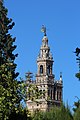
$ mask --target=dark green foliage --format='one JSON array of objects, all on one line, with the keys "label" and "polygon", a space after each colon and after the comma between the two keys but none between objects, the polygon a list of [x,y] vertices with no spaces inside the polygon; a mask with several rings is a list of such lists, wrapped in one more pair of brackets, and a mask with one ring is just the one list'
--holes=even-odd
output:
[{"label": "dark green foliage", "polygon": [[12,37],[9,32],[9,30],[13,28],[14,25],[14,21],[13,23],[11,18],[10,20],[7,16],[7,14],[8,10],[3,6],[3,2],[0,1],[0,120],[5,120],[9,118],[9,114],[10,116],[15,110],[15,113],[18,113],[19,111],[20,102],[22,98],[20,94],[20,88],[19,90],[20,86],[19,88],[20,84],[21,83],[16,80],[16,79],[19,73],[17,72],[16,74],[15,70],[17,65],[14,62],[14,61],[18,54],[13,54],[14,50],[16,49],[16,45],[12,44],[14,43],[16,38],[12,38]]},{"label": "dark green foliage", "polygon": [[66,107],[63,105],[60,107],[59,108],[54,106],[50,111],[44,112],[38,112],[33,115],[33,119],[31,120],[73,120],[73,117],[70,110],[68,106]]},{"label": "dark green foliage", "polygon": [[80,100],[77,96],[78,100],[77,102],[74,102],[74,106],[73,111],[76,112],[78,108],[79,110],[80,108]]},{"label": "dark green foliage", "polygon": [[[19,107],[19,112],[17,114],[14,110],[9,117],[9,120],[27,120],[27,118],[26,109],[20,108]],[[22,111],[22,109],[23,109],[23,110]]]},{"label": "dark green foliage", "polygon": [[80,107],[79,107],[74,114],[74,120],[80,120]]}]

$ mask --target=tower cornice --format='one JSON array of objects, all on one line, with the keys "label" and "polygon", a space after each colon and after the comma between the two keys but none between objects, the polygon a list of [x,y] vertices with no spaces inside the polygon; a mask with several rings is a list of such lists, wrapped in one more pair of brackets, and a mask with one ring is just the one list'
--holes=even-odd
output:
[{"label": "tower cornice", "polygon": [[47,58],[43,59],[41,58],[37,58],[37,62],[52,62],[53,64],[54,60],[53,59],[49,59]]}]

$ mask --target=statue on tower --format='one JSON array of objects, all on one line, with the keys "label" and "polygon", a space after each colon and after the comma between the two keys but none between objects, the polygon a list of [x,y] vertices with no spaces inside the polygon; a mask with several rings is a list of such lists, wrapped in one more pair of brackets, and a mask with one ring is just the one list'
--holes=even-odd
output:
[{"label": "statue on tower", "polygon": [[74,53],[76,53],[76,56],[79,56],[80,50],[80,48],[77,47]]},{"label": "statue on tower", "polygon": [[45,37],[46,35],[46,27],[43,25],[42,24],[41,32],[45,33],[44,34]]}]

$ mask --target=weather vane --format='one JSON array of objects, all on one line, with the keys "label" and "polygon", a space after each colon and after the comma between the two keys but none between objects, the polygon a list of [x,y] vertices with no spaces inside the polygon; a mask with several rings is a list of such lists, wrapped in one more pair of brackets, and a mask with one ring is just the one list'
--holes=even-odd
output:
[{"label": "weather vane", "polygon": [[44,34],[45,37],[46,35],[46,27],[43,25],[42,24],[41,32],[45,33]]}]

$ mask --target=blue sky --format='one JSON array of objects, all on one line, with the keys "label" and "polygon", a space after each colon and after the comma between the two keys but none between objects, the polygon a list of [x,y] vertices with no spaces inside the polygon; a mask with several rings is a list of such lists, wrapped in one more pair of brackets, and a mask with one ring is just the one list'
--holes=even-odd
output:
[{"label": "blue sky", "polygon": [[78,96],[80,99],[80,91],[79,93],[80,87],[80,83],[76,77],[75,79],[75,73],[78,72],[78,66],[76,62],[76,57],[74,53],[72,52],[74,51],[76,47],[80,47],[80,0],[14,0],[5,0],[4,4],[8,9],[8,17],[13,19],[15,23],[14,29],[10,31],[14,38],[16,35],[16,40],[15,44],[17,45],[17,48],[15,52],[19,54],[19,55],[15,62],[17,63],[17,71],[21,74],[18,76],[24,78],[26,72],[29,71],[33,72],[35,76],[37,70],[37,66],[36,61],[42,42],[43,33],[41,33],[41,27],[43,23],[46,26],[47,30],[47,34],[52,54],[54,59],[53,72],[55,75],[56,79],[59,79],[60,73],[61,71],[63,75],[63,101],[65,102],[69,101],[68,102],[70,106],[73,106],[73,102],[76,100],[75,96]]}]

